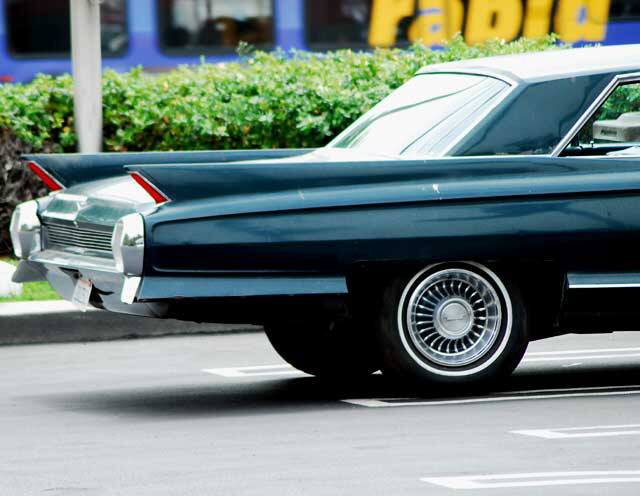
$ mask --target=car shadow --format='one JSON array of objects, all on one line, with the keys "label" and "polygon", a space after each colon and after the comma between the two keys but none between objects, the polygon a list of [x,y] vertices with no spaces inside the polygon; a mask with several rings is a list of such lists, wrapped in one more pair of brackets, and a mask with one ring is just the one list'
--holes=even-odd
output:
[{"label": "car shadow", "polygon": [[406,387],[379,374],[357,381],[326,382],[310,376],[290,378],[274,378],[266,380],[218,381],[210,384],[174,385],[155,387],[136,387],[40,396],[36,400],[57,409],[98,414],[155,418],[190,417],[218,417],[236,415],[259,415],[275,413],[298,413],[302,411],[360,407],[340,401],[344,399],[422,399],[431,401],[489,397],[493,395],[505,396],[510,392],[536,391],[533,396],[560,390],[564,393],[581,392],[588,388],[598,388],[599,392],[640,385],[640,364],[609,364],[585,368],[521,368],[500,384],[493,384],[491,388],[471,389],[430,388],[429,390]]}]

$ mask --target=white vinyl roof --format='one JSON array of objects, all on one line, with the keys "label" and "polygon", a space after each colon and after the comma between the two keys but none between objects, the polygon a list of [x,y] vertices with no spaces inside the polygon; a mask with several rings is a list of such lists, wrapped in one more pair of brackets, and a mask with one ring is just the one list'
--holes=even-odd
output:
[{"label": "white vinyl roof", "polygon": [[436,64],[425,67],[418,73],[470,71],[506,73],[526,81],[548,80],[583,75],[604,73],[640,71],[640,44],[567,49],[526,54],[510,55],[481,58],[441,64]]}]

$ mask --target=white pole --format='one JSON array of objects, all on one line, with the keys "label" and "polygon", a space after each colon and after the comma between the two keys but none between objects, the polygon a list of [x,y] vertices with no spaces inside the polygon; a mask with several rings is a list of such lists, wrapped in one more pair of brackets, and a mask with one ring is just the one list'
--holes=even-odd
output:
[{"label": "white pole", "polygon": [[100,7],[101,0],[70,0],[74,99],[74,119],[76,132],[79,142],[79,152],[84,153],[96,153],[101,150],[102,142],[102,98],[101,77],[102,73],[101,52]]}]

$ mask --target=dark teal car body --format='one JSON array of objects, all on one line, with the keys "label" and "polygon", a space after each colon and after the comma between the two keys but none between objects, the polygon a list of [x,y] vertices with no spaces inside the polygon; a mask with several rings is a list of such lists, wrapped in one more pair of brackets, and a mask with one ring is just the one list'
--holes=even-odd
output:
[{"label": "dark teal car body", "polygon": [[[626,287],[632,291],[612,298],[618,302],[635,298],[634,287],[640,287],[640,157],[606,155],[632,146],[628,143],[579,144],[575,137],[605,96],[621,84],[640,82],[640,47],[614,47],[478,60],[428,67],[413,79],[452,74],[492,79],[481,103],[477,95],[464,102],[474,109],[458,116],[448,106],[441,109],[454,124],[440,133],[437,143],[421,143],[439,124],[419,135],[404,150],[385,151],[384,129],[367,131],[376,119],[395,115],[397,106],[362,118],[326,148],[315,150],[282,150],[26,156],[65,188],[39,201],[38,216],[43,225],[42,246],[26,255],[14,278],[19,281],[47,278],[62,295],[69,298],[79,277],[92,280],[91,305],[121,312],[213,322],[234,321],[264,323],[280,319],[286,312],[350,315],[361,294],[381,288],[397,274],[409,273],[426,266],[462,261],[500,268],[521,281],[519,292],[530,299],[535,318],[528,339],[581,330],[603,330],[592,317],[617,312],[606,324],[623,320],[618,308],[593,308],[590,288],[597,292]],[[142,270],[135,278],[132,296],[121,295],[128,276],[113,269],[112,254],[104,244],[119,217],[138,212],[145,222]],[[157,205],[127,174],[137,173],[169,200]],[[73,246],[75,238],[94,231],[102,233],[102,245]],[[438,153],[403,153],[415,143],[439,149]],[[49,224],[62,224],[66,236],[47,237]],[[409,126],[388,131],[413,134]]]}]

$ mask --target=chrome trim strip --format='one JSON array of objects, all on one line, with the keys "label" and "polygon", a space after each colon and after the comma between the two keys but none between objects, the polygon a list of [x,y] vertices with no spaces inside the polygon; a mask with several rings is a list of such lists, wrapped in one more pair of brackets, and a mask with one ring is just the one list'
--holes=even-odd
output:
[{"label": "chrome trim strip", "polygon": [[444,70],[442,67],[438,68],[430,68],[427,66],[417,72],[414,76],[429,74],[463,74],[483,76],[501,80],[512,86],[517,86],[523,81],[510,73],[493,70],[488,68],[475,67],[462,67],[458,69]]},{"label": "chrome trim strip", "polygon": [[53,219],[66,221],[73,222],[77,219],[78,211],[71,213],[49,212],[45,210],[42,215],[42,219]]},{"label": "chrome trim strip", "polygon": [[640,288],[640,282],[636,283],[622,284],[583,284],[571,285],[569,289],[595,289],[618,288]]},{"label": "chrome trim strip", "polygon": [[283,275],[261,276],[229,276],[225,277],[207,276],[180,275],[178,276],[147,276],[142,279],[142,284],[139,290],[138,300],[157,300],[183,298],[202,298],[225,297],[320,294],[347,294],[348,290],[345,276],[299,276]]},{"label": "chrome trim strip", "polygon": [[640,288],[640,273],[636,272],[597,273],[567,273],[568,289],[594,289],[617,288]]},{"label": "chrome trim strip", "polygon": [[66,192],[54,192],[55,197],[61,200],[73,202],[83,203],[87,202],[88,198],[87,196],[83,195],[74,194]]},{"label": "chrome trim strip", "polygon": [[594,101],[586,111],[554,149],[551,153],[551,157],[558,157],[588,121],[615,90],[619,85],[636,82],[640,82],[640,72],[625,74],[615,76],[614,78]]},{"label": "chrome trim strip", "polygon": [[33,255],[27,260],[34,262],[66,268],[78,270],[90,270],[114,274],[121,274],[116,268],[114,260],[110,259],[80,255],[54,250],[46,250]]}]

